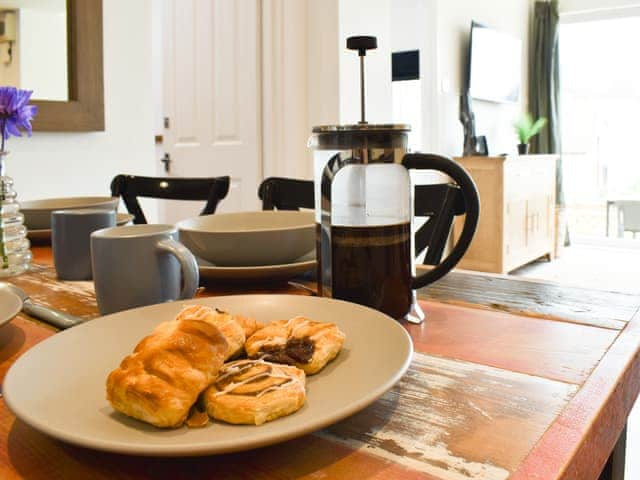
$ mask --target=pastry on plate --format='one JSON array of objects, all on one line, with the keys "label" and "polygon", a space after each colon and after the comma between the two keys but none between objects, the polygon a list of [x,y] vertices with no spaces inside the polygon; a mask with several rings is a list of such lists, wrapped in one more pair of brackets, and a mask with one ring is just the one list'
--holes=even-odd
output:
[{"label": "pastry on plate", "polygon": [[220,370],[217,379],[205,392],[203,397],[207,412],[211,417],[228,423],[258,425],[292,413],[300,409],[305,404],[305,372],[295,367],[272,363],[261,360],[239,360],[225,364]]},{"label": "pastry on plate", "polygon": [[176,320],[160,323],[150,336],[145,337],[108,377],[106,386],[107,398],[115,410],[158,427],[177,427],[182,425],[199,395],[214,381],[223,362],[228,349],[227,341],[218,328],[213,324],[198,320],[180,318]]},{"label": "pastry on plate", "polygon": [[179,319],[187,319],[204,321],[216,326],[224,336],[228,344],[228,349],[225,356],[225,360],[238,356],[243,350],[246,338],[252,334],[258,329],[259,325],[255,320],[237,315],[234,315],[222,310],[203,305],[189,305],[184,308],[177,317]]},{"label": "pastry on plate", "polygon": [[273,321],[247,339],[244,347],[249,358],[256,359],[261,358],[267,361],[292,365],[304,370],[306,374],[313,374],[319,372],[325,365],[336,357],[340,351],[345,339],[345,334],[334,324],[314,321],[300,315],[289,320],[283,320]]},{"label": "pastry on plate", "polygon": [[264,326],[263,324],[250,317],[244,317],[240,315],[235,315],[234,317],[237,322],[241,325],[244,331],[246,339],[248,338]]}]

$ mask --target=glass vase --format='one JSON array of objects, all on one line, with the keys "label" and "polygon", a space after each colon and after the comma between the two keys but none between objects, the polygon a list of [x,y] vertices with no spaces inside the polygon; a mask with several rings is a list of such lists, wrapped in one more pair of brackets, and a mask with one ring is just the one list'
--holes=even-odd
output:
[{"label": "glass vase", "polygon": [[17,195],[13,187],[13,179],[5,175],[5,160],[8,152],[0,152],[0,278],[20,274],[28,269],[32,258],[29,241],[27,237],[27,230],[24,224],[24,216],[19,210],[19,204],[16,199]]}]

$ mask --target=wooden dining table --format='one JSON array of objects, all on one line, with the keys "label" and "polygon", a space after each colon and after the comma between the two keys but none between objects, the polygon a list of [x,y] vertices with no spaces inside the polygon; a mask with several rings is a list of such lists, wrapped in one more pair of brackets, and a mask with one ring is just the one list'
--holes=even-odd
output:
[{"label": "wooden dining table", "polygon": [[[423,325],[404,324],[413,341],[415,353],[407,374],[388,392],[364,410],[323,430],[272,446],[231,454],[190,458],[148,458],[94,451],[66,444],[42,434],[16,418],[0,398],[0,479],[278,479],[391,479],[490,480],[623,478],[626,422],[640,388],[640,297],[628,294],[586,289],[505,276],[456,271],[417,293],[427,318]],[[92,282],[67,282],[56,279],[49,247],[34,247],[34,263],[29,273],[7,279],[27,291],[34,301],[89,319],[98,315]],[[57,333],[55,329],[22,313],[0,329],[0,383],[13,363],[27,350]],[[309,295],[309,291],[286,283],[255,286],[211,285],[200,288],[199,296],[265,292]],[[384,361],[371,353],[371,368]]]}]

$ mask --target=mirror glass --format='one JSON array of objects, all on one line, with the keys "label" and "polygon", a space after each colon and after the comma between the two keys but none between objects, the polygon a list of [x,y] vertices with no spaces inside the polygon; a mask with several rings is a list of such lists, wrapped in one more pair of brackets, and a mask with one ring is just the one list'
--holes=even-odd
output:
[{"label": "mirror glass", "polygon": [[0,0],[0,85],[9,85],[34,91],[32,99],[43,100],[69,101],[67,35],[67,0]]}]

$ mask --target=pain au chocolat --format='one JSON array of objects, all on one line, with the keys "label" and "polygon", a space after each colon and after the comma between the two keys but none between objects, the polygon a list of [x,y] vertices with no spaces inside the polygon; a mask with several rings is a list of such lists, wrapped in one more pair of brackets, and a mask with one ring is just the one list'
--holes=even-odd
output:
[{"label": "pain au chocolat", "polygon": [[114,409],[134,418],[147,422],[158,427],[177,427],[183,424],[190,410],[200,395],[215,379],[228,351],[228,344],[219,328],[213,324],[185,315],[183,310],[177,319],[161,323],[149,336],[145,337],[108,377],[106,385],[107,399]]},{"label": "pain au chocolat", "polygon": [[207,412],[211,417],[228,423],[258,425],[292,413],[300,409],[305,404],[305,372],[295,367],[271,363],[263,360],[239,360],[225,364],[220,370],[217,379],[206,391],[203,397]]},{"label": "pain au chocolat", "polygon": [[279,320],[270,323],[250,336],[245,343],[245,349],[249,358],[256,359],[260,358],[272,362],[293,365],[304,370],[306,374],[314,374],[320,371],[325,365],[336,357],[342,348],[346,336],[335,324],[315,321],[302,316],[298,316],[288,320]]}]

